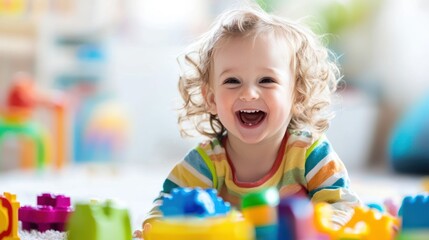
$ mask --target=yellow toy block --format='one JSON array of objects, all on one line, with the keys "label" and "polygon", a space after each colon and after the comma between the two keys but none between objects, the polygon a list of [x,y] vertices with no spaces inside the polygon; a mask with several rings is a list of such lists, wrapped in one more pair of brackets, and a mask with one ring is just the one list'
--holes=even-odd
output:
[{"label": "yellow toy block", "polygon": [[5,192],[3,196],[0,195],[0,240],[20,240],[18,233],[18,211],[20,204],[16,199],[16,195]]},{"label": "yellow toy block", "polygon": [[231,214],[224,217],[194,218],[191,217],[187,218],[166,218],[151,222],[151,229],[144,233],[144,239],[147,240],[189,240],[212,239],[244,240],[251,240],[255,239],[253,225],[245,219],[239,217],[235,214]]},{"label": "yellow toy block", "polygon": [[381,213],[376,210],[363,207],[356,207],[352,217],[342,228],[335,228],[331,220],[332,219],[333,211],[332,207],[326,203],[319,203],[315,205],[315,226],[318,231],[327,235],[332,239],[354,239],[377,240],[390,240],[395,238],[395,229],[399,229],[399,219],[396,218],[390,215]]}]

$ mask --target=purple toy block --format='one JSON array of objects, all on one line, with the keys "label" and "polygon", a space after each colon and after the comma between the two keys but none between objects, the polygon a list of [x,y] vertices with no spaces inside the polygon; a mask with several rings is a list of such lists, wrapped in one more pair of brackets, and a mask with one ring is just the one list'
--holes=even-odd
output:
[{"label": "purple toy block", "polygon": [[278,207],[279,227],[279,239],[287,240],[302,239],[318,239],[314,225],[313,214],[314,213],[313,206],[310,200],[305,197],[300,197],[294,196],[282,199],[281,199]]},{"label": "purple toy block", "polygon": [[28,206],[24,206],[19,209],[19,219],[22,223],[22,229],[29,231],[35,229],[42,232],[49,230],[65,231],[65,225],[72,210],[71,205],[70,198],[63,195],[55,195],[47,193],[43,193],[37,197],[37,207]]}]

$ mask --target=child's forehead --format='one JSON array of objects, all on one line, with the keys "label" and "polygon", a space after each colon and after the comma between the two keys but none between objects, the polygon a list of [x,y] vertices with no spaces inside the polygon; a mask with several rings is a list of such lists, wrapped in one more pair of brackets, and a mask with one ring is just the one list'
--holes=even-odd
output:
[{"label": "child's forehead", "polygon": [[234,50],[238,48],[242,49],[245,48],[246,50],[253,51],[257,42],[262,42],[268,46],[266,47],[275,47],[279,51],[284,50],[291,54],[293,48],[291,45],[290,40],[285,35],[281,34],[277,34],[272,31],[270,32],[262,32],[249,34],[243,35],[245,34],[227,36],[221,39],[214,45],[213,52],[213,57],[223,53],[227,53],[228,54],[230,50]]},{"label": "child's forehead", "polygon": [[289,46],[283,41],[277,41],[273,36],[261,35],[255,38],[244,37],[235,37],[230,39],[214,52],[213,55],[211,66],[212,73],[218,73],[223,72],[227,69],[239,69],[247,71],[259,69],[281,69],[286,66],[290,66],[290,64],[294,55],[290,50]]}]

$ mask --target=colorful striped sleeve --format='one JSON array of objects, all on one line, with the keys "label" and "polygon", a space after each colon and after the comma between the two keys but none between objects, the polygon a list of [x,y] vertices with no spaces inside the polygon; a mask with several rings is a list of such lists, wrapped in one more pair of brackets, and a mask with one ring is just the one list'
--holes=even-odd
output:
[{"label": "colorful striped sleeve", "polygon": [[174,167],[163,184],[163,189],[160,193],[158,197],[154,200],[153,207],[146,218],[145,223],[155,218],[161,217],[162,215],[159,209],[162,203],[162,199],[165,195],[170,193],[172,189],[179,187],[190,187],[213,188],[213,175],[207,164],[203,158],[198,151],[194,149],[185,156],[185,158]]},{"label": "colorful striped sleeve", "polygon": [[344,165],[335,152],[327,139],[324,136],[319,139],[307,150],[305,168],[305,178],[307,182],[307,188],[309,195],[313,202],[326,202],[331,204],[334,208],[334,222],[339,225],[344,225],[351,216],[354,207],[360,204],[359,198],[353,193],[349,187],[349,179],[347,171]]}]

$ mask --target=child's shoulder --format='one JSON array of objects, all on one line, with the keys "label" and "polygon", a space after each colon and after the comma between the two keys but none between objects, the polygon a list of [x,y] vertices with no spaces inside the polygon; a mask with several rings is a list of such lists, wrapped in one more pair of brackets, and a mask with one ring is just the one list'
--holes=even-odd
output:
[{"label": "child's shoulder", "polygon": [[288,134],[289,134],[287,142],[287,145],[292,146],[298,146],[302,148],[309,148],[317,144],[326,140],[326,138],[325,134],[316,134],[310,131],[304,130],[288,130]]},{"label": "child's shoulder", "polygon": [[217,138],[213,138],[211,139],[206,139],[202,141],[198,144],[198,148],[205,149],[203,150],[209,151],[207,150],[216,151],[216,150],[218,151],[222,149],[223,149],[222,142],[222,141]]}]

